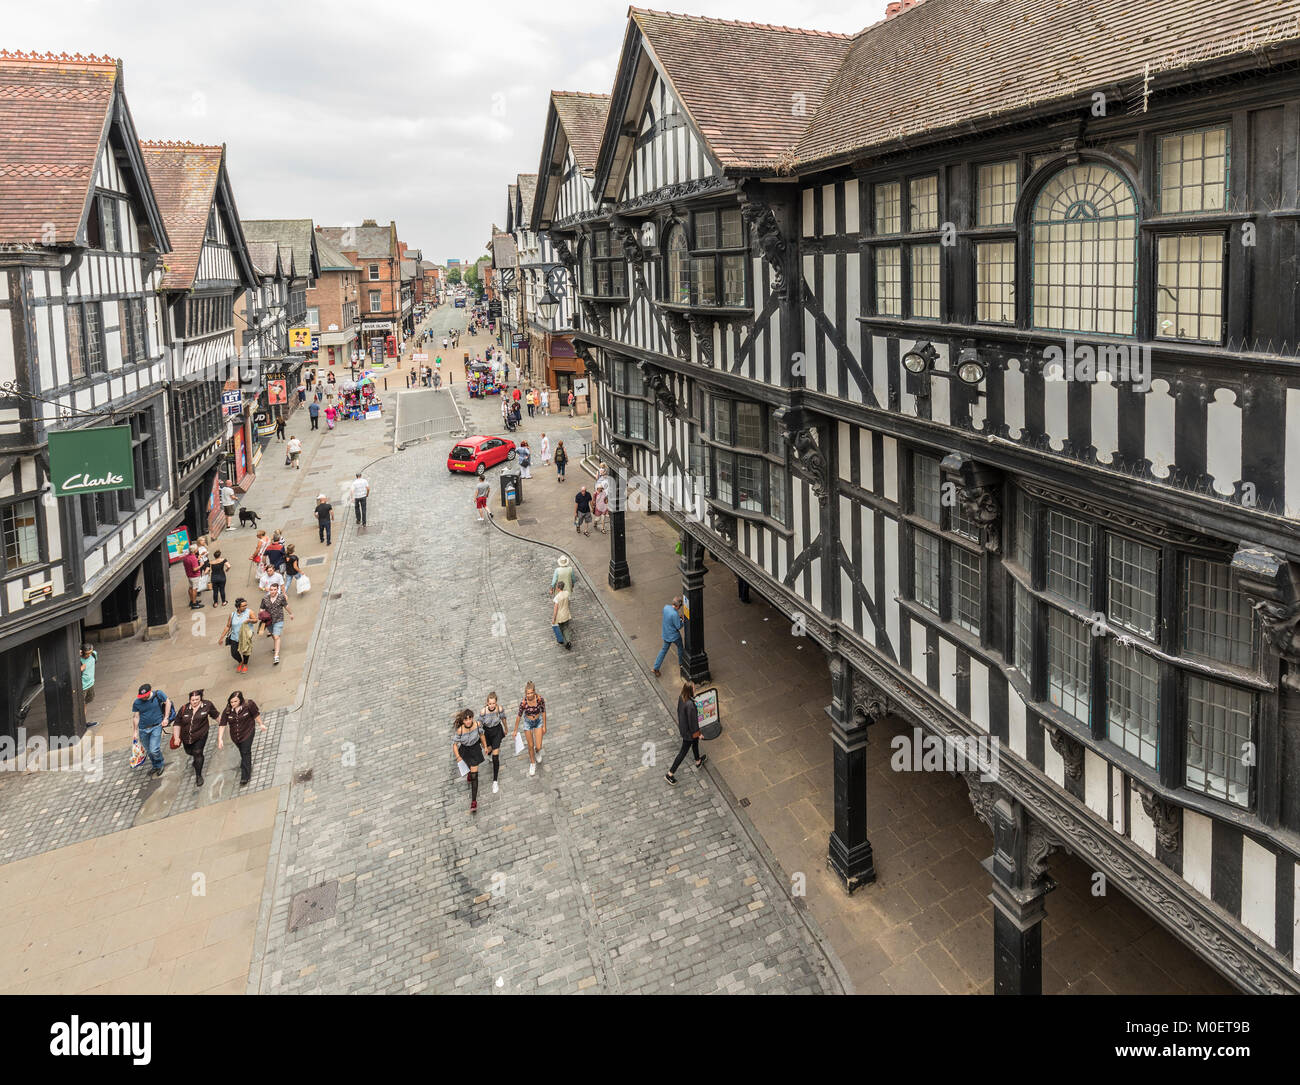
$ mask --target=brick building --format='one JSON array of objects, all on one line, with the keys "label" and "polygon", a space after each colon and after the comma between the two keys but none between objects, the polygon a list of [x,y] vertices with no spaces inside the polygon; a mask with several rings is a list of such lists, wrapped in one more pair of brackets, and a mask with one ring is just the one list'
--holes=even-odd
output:
[{"label": "brick building", "polygon": [[320,276],[313,287],[307,290],[308,322],[317,341],[316,361],[328,367],[349,364],[353,351],[358,349],[360,324],[360,270],[317,227],[316,242],[320,265]]}]

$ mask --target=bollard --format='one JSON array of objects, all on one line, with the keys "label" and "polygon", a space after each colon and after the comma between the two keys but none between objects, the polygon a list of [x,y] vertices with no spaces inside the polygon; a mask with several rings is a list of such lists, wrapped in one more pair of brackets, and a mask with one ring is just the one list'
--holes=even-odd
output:
[{"label": "bollard", "polygon": [[384,381],[384,389],[388,391],[388,383],[386,375],[383,379]]}]

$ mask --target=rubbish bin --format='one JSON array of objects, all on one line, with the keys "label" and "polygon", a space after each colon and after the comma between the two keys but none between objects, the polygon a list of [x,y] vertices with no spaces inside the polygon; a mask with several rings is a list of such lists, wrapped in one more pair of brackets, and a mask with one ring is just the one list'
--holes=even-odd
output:
[{"label": "rubbish bin", "polygon": [[515,511],[517,506],[523,502],[522,480],[519,470],[515,469],[503,469],[500,476],[500,495],[501,505],[506,511],[507,519],[516,519]]}]

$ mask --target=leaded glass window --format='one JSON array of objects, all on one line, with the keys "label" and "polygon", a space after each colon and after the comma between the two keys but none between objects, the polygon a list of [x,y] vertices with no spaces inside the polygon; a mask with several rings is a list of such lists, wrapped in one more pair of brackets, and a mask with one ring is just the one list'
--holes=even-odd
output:
[{"label": "leaded glass window", "polygon": [[1095,162],[1064,167],[1047,182],[1035,201],[1032,219],[1033,326],[1049,330],[1131,335],[1135,333],[1137,208],[1132,188],[1118,171]]},{"label": "leaded glass window", "polygon": [[668,298],[673,304],[686,305],[691,304],[690,258],[684,228],[678,225],[670,234],[668,246]]},{"label": "leaded glass window", "polygon": [[909,230],[913,232],[938,230],[939,224],[938,189],[937,176],[928,176],[910,180]]},{"label": "leaded glass window", "polygon": [[938,319],[940,314],[939,299],[940,282],[939,265],[940,246],[927,244],[910,246],[911,272],[912,317],[924,319]]},{"label": "leaded glass window", "polygon": [[914,597],[916,602],[936,613],[939,613],[940,544],[937,538],[923,531],[915,531],[914,536]]},{"label": "leaded glass window", "polygon": [[880,234],[893,234],[902,232],[901,199],[901,183],[895,182],[874,185],[875,203],[875,233]]},{"label": "leaded glass window", "polygon": [[981,608],[981,566],[979,555],[952,545],[950,576],[952,588],[952,620],[963,629],[975,636],[979,636]]},{"label": "leaded glass window", "polygon": [[1108,537],[1109,619],[1147,637],[1154,637],[1159,621],[1158,589],[1159,585],[1158,552],[1155,548],[1113,534]]},{"label": "leaded glass window", "polygon": [[1115,643],[1109,646],[1108,671],[1108,737],[1113,743],[1155,768],[1158,730],[1158,701],[1159,667],[1155,660],[1135,648]]},{"label": "leaded glass window", "polygon": [[1048,652],[1047,683],[1050,702],[1086,725],[1089,721],[1091,666],[1091,640],[1088,628],[1073,617],[1050,607],[1048,625]]},{"label": "leaded glass window", "polygon": [[1048,512],[1048,562],[1047,585],[1049,589],[1081,605],[1090,605],[1092,589],[1092,538],[1090,525],[1053,508]]},{"label": "leaded glass window", "polygon": [[1229,155],[1229,132],[1225,126],[1170,134],[1161,138],[1159,146],[1159,170],[1160,212],[1165,213],[1187,213],[1223,210],[1226,206]]},{"label": "leaded glass window", "polygon": [[1013,225],[1015,207],[1018,195],[1018,175],[1017,164],[1013,161],[981,165],[978,170],[977,181],[977,225],[981,227]]},{"label": "leaded glass window", "polygon": [[1250,802],[1250,767],[1254,762],[1252,742],[1253,693],[1195,676],[1187,681],[1187,740],[1186,787],[1245,808]]},{"label": "leaded glass window", "polygon": [[1217,343],[1222,339],[1224,292],[1224,236],[1220,233],[1163,236],[1159,238],[1157,244],[1156,302],[1157,337]]},{"label": "leaded glass window", "polygon": [[902,316],[901,248],[893,246],[875,248],[876,298],[876,315],[887,316]]},{"label": "leaded glass window", "polygon": [[940,465],[938,459],[918,453],[912,453],[913,489],[913,509],[915,514],[937,525],[940,523],[940,515],[942,504]]},{"label": "leaded glass window", "polygon": [[1184,650],[1207,659],[1245,668],[1254,668],[1256,644],[1254,615],[1249,602],[1232,584],[1227,564],[1187,556],[1184,561],[1182,626]]},{"label": "leaded glass window", "polygon": [[984,323],[1012,324],[1015,320],[1015,243],[1011,241],[991,241],[976,243],[976,319]]}]

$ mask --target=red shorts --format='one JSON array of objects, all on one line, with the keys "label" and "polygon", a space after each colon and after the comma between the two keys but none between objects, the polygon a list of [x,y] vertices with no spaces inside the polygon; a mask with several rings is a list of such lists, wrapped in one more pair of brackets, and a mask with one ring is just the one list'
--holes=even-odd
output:
[{"label": "red shorts", "polygon": [[486,507],[487,503],[487,495],[482,496],[476,496],[476,507],[481,509]]}]

